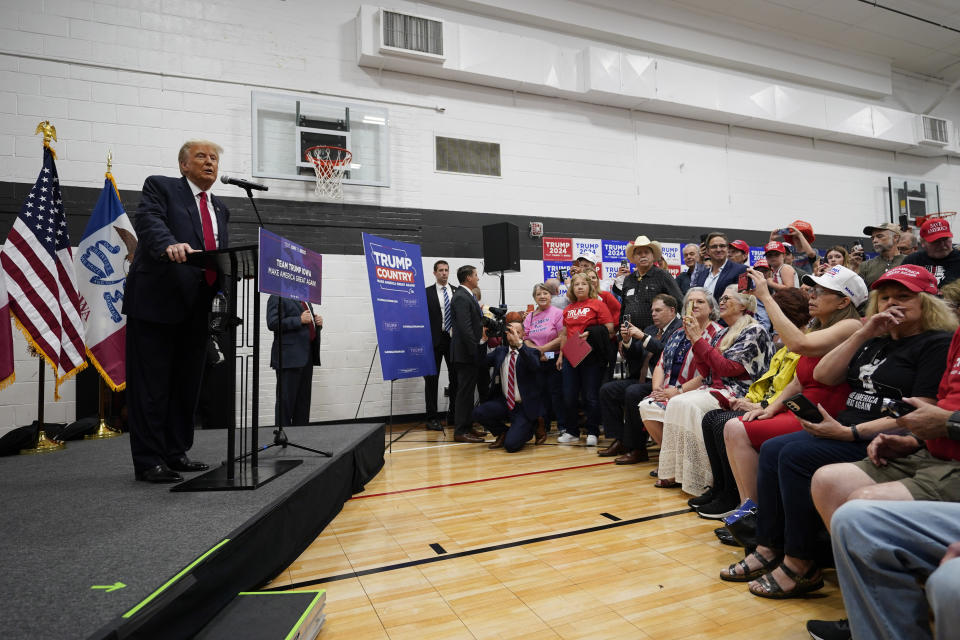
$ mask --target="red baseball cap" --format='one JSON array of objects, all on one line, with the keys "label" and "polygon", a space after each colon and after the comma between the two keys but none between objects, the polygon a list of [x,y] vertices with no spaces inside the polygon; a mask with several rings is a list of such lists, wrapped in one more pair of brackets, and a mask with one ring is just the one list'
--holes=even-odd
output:
[{"label": "red baseball cap", "polygon": [[814,244],[815,237],[811,223],[801,220],[796,220],[789,225],[800,232],[810,244]]},{"label": "red baseball cap", "polygon": [[754,268],[765,268],[770,269],[769,264],[764,256],[756,260],[753,265]]},{"label": "red baseball cap", "polygon": [[887,271],[872,284],[870,288],[875,289],[887,282],[896,282],[915,292],[925,292],[934,295],[939,294],[936,278],[926,269],[917,265],[906,265],[902,264]]},{"label": "red baseball cap", "polygon": [[942,218],[928,218],[923,224],[920,229],[920,236],[924,241],[931,242],[944,238],[952,238],[953,234],[947,221]]},{"label": "red baseball cap", "polygon": [[741,251],[745,253],[749,254],[750,247],[745,241],[741,240],[735,240],[730,242],[729,246],[733,248]]},{"label": "red baseball cap", "polygon": [[786,249],[783,243],[776,241],[771,241],[766,244],[764,248],[764,253],[775,252],[786,254]]}]

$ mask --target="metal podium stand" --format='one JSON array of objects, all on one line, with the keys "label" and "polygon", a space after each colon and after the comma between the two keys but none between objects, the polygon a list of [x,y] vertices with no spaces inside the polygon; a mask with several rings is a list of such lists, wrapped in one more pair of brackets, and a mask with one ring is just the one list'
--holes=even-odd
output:
[{"label": "metal podium stand", "polygon": [[[253,490],[301,464],[303,460],[285,459],[265,461],[262,465],[258,459],[259,446],[258,439],[258,397],[252,397],[249,419],[247,413],[248,400],[259,390],[260,334],[260,296],[258,290],[258,245],[250,245],[241,247],[193,253],[188,256],[187,263],[205,268],[215,268],[223,275],[224,289],[227,296],[227,318],[232,319],[238,316],[238,295],[243,301],[243,313],[240,321],[243,328],[241,346],[252,347],[252,362],[248,372],[244,365],[238,411],[230,412],[231,418],[227,428],[227,454],[225,462],[221,466],[176,485],[170,491],[177,492],[240,490]],[[228,367],[228,402],[236,402],[237,391],[236,363],[247,355],[235,357],[237,342],[237,323],[229,321],[224,342],[225,361],[221,366]],[[250,433],[249,448],[242,456],[237,455],[237,413],[242,419],[241,432],[241,448],[246,449],[246,432]]]}]

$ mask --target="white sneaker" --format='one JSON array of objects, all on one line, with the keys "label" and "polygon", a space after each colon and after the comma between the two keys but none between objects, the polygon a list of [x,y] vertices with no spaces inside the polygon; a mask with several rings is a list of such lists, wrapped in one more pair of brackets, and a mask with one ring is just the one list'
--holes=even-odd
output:
[{"label": "white sneaker", "polygon": [[588,435],[586,439],[586,446],[597,446],[598,444],[598,437],[594,435]]},{"label": "white sneaker", "polygon": [[557,438],[557,442],[563,444],[579,443],[579,437],[566,432],[564,432]]}]

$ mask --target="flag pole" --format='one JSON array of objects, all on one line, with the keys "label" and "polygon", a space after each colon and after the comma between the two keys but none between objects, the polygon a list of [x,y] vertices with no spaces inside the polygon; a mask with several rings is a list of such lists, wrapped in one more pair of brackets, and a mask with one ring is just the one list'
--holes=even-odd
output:
[{"label": "flag pole", "polygon": [[[106,417],[106,400],[107,394],[111,393],[112,389],[108,388],[102,376],[98,375],[98,406],[99,424],[96,433],[85,435],[84,439],[92,440],[95,439],[105,439],[115,437],[121,435],[120,431],[114,429],[107,424]],[[112,171],[112,151],[108,151],[107,160],[107,170],[106,175],[111,177]]]},{"label": "flag pole", "polygon": [[33,448],[21,450],[19,454],[28,455],[46,453],[66,448],[63,442],[57,442],[48,438],[45,433],[44,426],[44,391],[45,363],[43,358],[38,355],[39,368],[38,383],[38,417],[37,421],[38,425],[36,445]]}]

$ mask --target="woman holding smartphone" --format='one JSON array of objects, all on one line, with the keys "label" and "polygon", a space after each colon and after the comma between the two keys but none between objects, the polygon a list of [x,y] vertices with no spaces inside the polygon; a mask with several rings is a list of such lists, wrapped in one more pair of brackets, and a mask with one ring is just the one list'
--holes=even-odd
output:
[{"label": "woman holding smartphone", "polygon": [[[691,287],[684,297],[681,305],[685,313],[684,320],[693,319],[688,324],[692,328],[675,331],[668,340],[652,375],[652,393],[638,404],[641,420],[649,435],[658,445],[662,444],[664,419],[669,402],[683,393],[697,389],[702,386],[702,378],[697,371],[691,346],[691,333],[713,345],[719,339],[724,329],[717,321],[718,316],[717,303],[710,292],[702,287]],[[615,459],[616,464],[629,464],[635,461],[636,455],[632,452]],[[631,434],[630,441],[636,440],[635,434]]]},{"label": "woman holding smartphone", "polygon": [[[540,351],[540,368],[538,372],[538,381],[544,406],[542,419],[548,423],[552,412],[556,417],[559,430],[565,431],[565,415],[560,374],[556,367],[555,359],[559,351],[561,339],[560,334],[564,331],[563,322],[563,311],[551,305],[552,295],[543,283],[537,283],[533,289],[533,298],[537,307],[527,314],[523,321],[525,336],[524,343]],[[538,425],[536,444],[541,444],[545,439],[546,428],[541,429]]]},{"label": "woman holding smartphone", "polygon": [[800,596],[823,587],[822,574],[816,563],[818,556],[830,553],[819,540],[823,525],[811,499],[810,486],[814,471],[829,463],[858,461],[866,456],[867,443],[877,434],[897,429],[896,420],[881,411],[884,399],[913,396],[934,403],[946,361],[947,351],[958,320],[938,297],[935,277],[920,266],[902,265],[889,270],[873,283],[867,310],[867,321],[843,342],[821,358],[812,375],[822,385],[849,384],[851,390],[844,409],[834,418],[820,405],[821,422],[800,421],[804,430],[766,440],[760,451],[758,477],[757,550],[721,573],[722,580],[748,582],[750,592],[760,597],[781,599]]},{"label": "woman holding smartphone", "polygon": [[804,282],[812,288],[807,307],[812,321],[809,327],[800,328],[786,315],[771,293],[763,276],[752,269],[747,272],[754,283],[757,298],[764,302],[774,327],[788,352],[799,355],[793,377],[780,394],[762,406],[739,403],[737,408],[745,410],[745,415],[727,420],[717,434],[723,441],[734,484],[724,483],[724,491],[712,497],[711,502],[698,508],[704,517],[719,516],[740,506],[743,511],[755,507],[757,499],[756,476],[760,445],[770,438],[801,430],[800,422],[784,405],[784,400],[803,392],[814,404],[820,403],[830,414],[843,410],[850,389],[844,384],[835,387],[821,384],[813,379],[813,372],[820,358],[855,332],[861,325],[857,306],[866,300],[868,293],[866,286],[858,275],[843,267],[839,267],[820,277],[804,276]]},{"label": "woman holding smartphone", "polygon": [[[599,402],[599,389],[602,383],[610,341],[614,328],[614,321],[607,307],[599,298],[599,291],[589,276],[583,272],[572,275],[567,296],[570,302],[563,311],[563,322],[565,329],[561,334],[560,352],[557,358],[557,367],[561,372],[566,411],[564,431],[558,438],[558,443],[567,444],[579,441],[578,415],[579,397],[583,395],[587,432],[587,446],[597,446],[599,439],[600,407]],[[573,340],[589,344],[592,349],[580,362],[575,365],[565,359],[563,353],[568,342]]]}]

